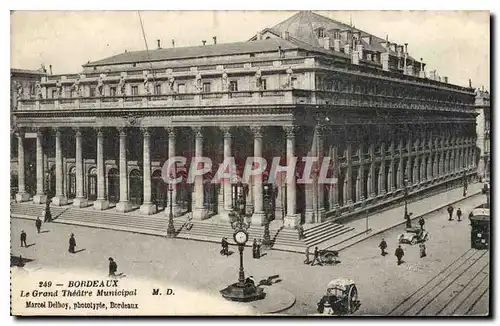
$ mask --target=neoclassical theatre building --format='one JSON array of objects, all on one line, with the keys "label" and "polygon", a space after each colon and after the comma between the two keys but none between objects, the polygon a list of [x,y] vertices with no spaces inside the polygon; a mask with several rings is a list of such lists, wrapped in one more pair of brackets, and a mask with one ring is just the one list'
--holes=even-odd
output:
[{"label": "neoclassical theatre building", "polygon": [[[301,158],[306,156],[331,157],[334,163],[329,176],[338,178],[336,184],[319,183],[317,170],[312,171],[313,184],[296,183],[301,173],[275,181],[272,202],[275,220],[290,228],[302,223],[319,223],[327,218],[401,199],[405,188],[411,193],[424,193],[447,183],[457,182],[476,171],[475,89],[450,84],[446,78],[425,71],[425,64],[408,53],[408,44],[398,44],[311,12],[300,12],[275,26],[260,31],[249,40],[237,43],[217,44],[216,40],[196,46],[162,48],[159,40],[157,49],[148,51],[130,51],[84,65],[81,74],[45,75],[31,93],[19,91],[17,105],[13,113],[16,123],[14,146],[18,160],[18,186],[16,200],[43,204],[49,195],[53,205],[93,206],[96,210],[113,209],[123,213],[139,207],[138,214],[157,214],[163,218],[169,211],[169,189],[162,179],[161,168],[166,159],[175,155],[188,157],[187,170],[192,156],[211,157],[215,170],[225,157],[233,156],[240,168],[248,156],[264,157],[270,162],[273,157],[280,156],[284,166],[291,157],[298,157],[297,172],[302,171]],[[228,181],[222,184],[210,183],[210,173],[190,184],[184,183],[173,186],[172,208],[176,216],[192,211],[194,219],[207,219],[215,215],[224,218],[233,207],[236,187]],[[262,223],[266,202],[263,191],[266,175],[253,178],[245,187],[246,209],[253,223]]]}]

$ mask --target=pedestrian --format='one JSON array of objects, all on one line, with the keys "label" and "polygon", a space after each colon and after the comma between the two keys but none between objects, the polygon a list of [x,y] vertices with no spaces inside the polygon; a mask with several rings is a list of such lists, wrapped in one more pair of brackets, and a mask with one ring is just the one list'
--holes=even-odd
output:
[{"label": "pedestrian", "polygon": [[406,221],[406,228],[410,229],[412,228],[411,219],[411,215],[414,213],[408,213],[405,215]]},{"label": "pedestrian", "polygon": [[221,256],[222,255],[228,256],[228,242],[226,237],[223,237],[221,241],[221,246],[222,248],[220,254],[221,252]]},{"label": "pedestrian", "polygon": [[308,264],[309,265],[311,263],[309,259],[309,247],[306,246],[305,250],[305,254],[306,258],[304,261],[304,264]]},{"label": "pedestrian", "polygon": [[257,251],[256,253],[257,257],[255,258],[260,259],[261,255],[262,240],[260,239],[259,238],[257,245]]},{"label": "pedestrian", "polygon": [[395,256],[397,257],[397,265],[399,266],[402,262],[402,257],[404,256],[404,252],[402,248],[401,249],[401,245],[399,245],[395,252]]},{"label": "pedestrian", "polygon": [[304,231],[303,226],[299,224],[297,227],[299,240],[300,240],[304,239],[305,235],[304,237]]},{"label": "pedestrian", "polygon": [[460,208],[458,208],[456,212],[457,218],[458,218],[458,222],[462,221],[461,220],[462,212]]},{"label": "pedestrian", "polygon": [[257,240],[255,237],[252,244],[252,251],[253,257],[254,259],[258,258],[257,255],[257,246],[258,248]]},{"label": "pedestrian", "polygon": [[420,258],[426,257],[426,247],[424,243],[422,243],[419,245],[420,251]]},{"label": "pedestrian", "polygon": [[381,243],[380,241],[379,247],[381,250],[381,255],[384,256],[387,254],[385,250],[387,249],[387,244],[384,238],[382,238]]},{"label": "pedestrian", "polygon": [[109,276],[116,276],[117,269],[117,265],[113,258],[110,257],[108,258],[109,262]]},{"label": "pedestrian", "polygon": [[41,217],[37,217],[35,225],[36,225],[37,233],[40,233],[42,222],[40,218]]},{"label": "pedestrian", "polygon": [[424,230],[425,221],[422,216],[419,218],[419,224],[422,231]]},{"label": "pedestrian", "polygon": [[319,251],[317,246],[316,245],[314,252],[314,258],[311,264],[311,266],[314,266],[316,261],[319,265],[323,266],[322,265],[322,264],[319,259]]},{"label": "pedestrian", "polygon": [[451,206],[448,206],[447,210],[449,215],[449,221],[453,220],[453,217],[452,219],[454,209],[453,206],[449,205]]},{"label": "pedestrian", "polygon": [[50,208],[50,201],[51,200],[47,199],[46,203],[44,219],[44,222],[50,222],[52,218]]},{"label": "pedestrian", "polygon": [[69,252],[71,253],[75,253],[76,241],[74,237],[74,236],[73,232],[70,236],[69,243]]},{"label": "pedestrian", "polygon": [[26,244],[27,239],[27,235],[24,230],[22,230],[20,235],[21,247],[27,247],[27,242]]}]

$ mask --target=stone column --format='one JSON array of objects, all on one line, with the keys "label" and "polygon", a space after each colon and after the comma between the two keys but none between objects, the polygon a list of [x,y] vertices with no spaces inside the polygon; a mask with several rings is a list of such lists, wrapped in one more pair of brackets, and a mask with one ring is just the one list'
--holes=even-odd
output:
[{"label": "stone column", "polygon": [[[196,176],[194,182],[194,203],[193,218],[197,220],[202,220],[207,218],[207,210],[204,204],[204,191],[203,176]],[[203,155],[203,140],[202,127],[192,127],[195,134],[195,157],[201,158]]]},{"label": "stone column", "polygon": [[36,133],[36,180],[37,178],[36,186],[36,193],[32,200],[36,204],[43,204],[47,201],[47,197],[44,193],[44,164],[43,141],[43,134],[39,128]]},{"label": "stone column", "polygon": [[[300,224],[300,216],[296,212],[296,185],[295,166],[293,174],[288,174],[286,179],[287,185],[287,213],[285,217],[284,224],[285,227],[294,228]],[[287,166],[292,166],[295,162],[295,126],[285,126],[284,128],[286,135],[286,144]]]},{"label": "stone column", "polygon": [[398,190],[402,190],[404,186],[404,169],[403,144],[403,140],[401,137],[398,146],[399,157],[397,173],[396,178],[396,187]]},{"label": "stone column", "polygon": [[388,180],[388,191],[392,193],[394,192],[395,188],[395,182],[394,178],[395,172],[395,148],[394,139],[391,139],[390,148],[390,163],[388,172],[387,176]]},{"label": "stone column", "polygon": [[104,141],[103,130],[99,128],[96,128],[97,142],[97,194],[97,198],[94,202],[93,209],[100,210],[106,210],[109,206],[109,202],[106,198],[105,184],[105,179],[106,171],[104,159]]},{"label": "stone column", "polygon": [[412,182],[414,185],[418,185],[420,183],[419,176],[419,164],[420,166],[419,159],[419,146],[420,142],[419,139],[417,139],[414,144],[415,154],[414,153],[413,169],[412,174],[413,172]]},{"label": "stone column", "polygon": [[[371,143],[369,150],[370,160],[370,169],[369,171],[370,175],[369,180],[370,188],[368,194],[369,198],[375,198],[376,196],[376,191],[375,191],[377,187],[375,173],[376,175],[376,168],[375,163],[376,165],[375,158],[375,144]],[[380,178],[379,181],[380,183]]]},{"label": "stone column", "polygon": [[[165,127],[165,131],[167,132],[168,136],[168,151],[167,155],[169,159],[176,156],[176,131],[174,127]],[[167,185],[172,188],[171,197],[172,195],[172,212],[174,216],[178,216],[181,214],[179,205],[177,203],[177,184]],[[164,213],[167,217],[170,213],[170,198],[167,198],[167,201]],[[176,166],[173,166],[173,171],[175,175],[177,173]],[[168,196],[170,196],[170,191],[168,190]]]},{"label": "stone column", "polygon": [[[219,214],[222,221],[230,221],[229,213],[233,210],[232,203],[232,180],[230,179],[224,179],[222,184],[223,194],[223,210]],[[232,140],[231,127],[221,127],[223,134],[223,157],[224,161],[232,156]],[[234,176],[231,174],[231,178]]]},{"label": "stone column", "polygon": [[84,168],[83,164],[82,143],[82,130],[79,128],[74,128],[75,136],[75,142],[76,170],[76,196],[73,201],[73,206],[79,208],[86,207],[88,204],[87,198],[84,197]]},{"label": "stone column", "polygon": [[157,209],[156,205],[152,204],[151,183],[151,171],[150,148],[150,130],[147,128],[141,128],[143,136],[143,202],[140,208],[140,212],[145,215],[150,215],[156,213]]},{"label": "stone column", "polygon": [[352,194],[352,170],[353,166],[352,157],[352,146],[350,142],[346,144],[346,155],[347,167],[345,176],[344,189],[344,205],[348,206],[352,206],[353,205]]},{"label": "stone column", "polygon": [[358,171],[356,181],[356,202],[361,202],[365,200],[364,193],[364,187],[366,186],[366,182],[364,174],[364,162],[365,164],[364,157],[364,151],[363,146],[364,145],[360,144],[358,150],[358,160],[359,164],[358,167]]},{"label": "stone column", "polygon": [[316,126],[317,131],[318,153],[317,152],[318,158],[318,165],[317,172],[315,175],[317,188],[318,208],[317,206],[318,217],[316,222],[322,222],[326,216],[326,212],[324,199],[325,195],[324,190],[325,192],[325,185],[324,180],[319,180],[319,175],[324,157],[324,134],[325,126]]},{"label": "stone column", "polygon": [[[262,174],[258,174],[253,177],[252,181],[254,193],[254,212],[252,216],[252,224],[257,225],[262,225],[265,219],[265,216],[263,208],[263,189]],[[262,158],[262,128],[258,126],[252,126],[251,128],[254,138],[254,157]]]},{"label": "stone column", "polygon": [[[305,202],[305,206],[304,215],[305,223],[310,224],[314,223],[316,218],[317,206],[317,176],[314,164],[311,170],[311,176],[304,176],[301,178],[307,178],[311,177],[312,181],[305,184],[304,185],[305,194],[304,198]],[[310,148],[306,155],[306,156],[311,157],[317,157],[317,129],[313,127],[313,134],[312,143]]]},{"label": "stone column", "polygon": [[26,191],[25,186],[25,165],[24,154],[25,156],[24,149],[24,137],[25,135],[24,130],[20,129],[17,133],[18,145],[18,191],[15,198],[17,203],[27,201],[29,200],[29,195]]},{"label": "stone column", "polygon": [[329,190],[330,210],[339,210],[339,186],[338,184],[340,167],[339,165],[338,150],[338,146],[336,136],[334,139],[334,144],[330,148],[330,158],[333,162],[333,173],[332,177],[337,179],[337,183],[329,185]]},{"label": "stone column", "polygon": [[120,188],[120,197],[119,201],[116,205],[116,211],[125,213],[132,210],[132,205],[129,200],[128,175],[128,168],[126,151],[127,149],[127,133],[125,128],[118,128],[120,141],[119,146],[119,166]]},{"label": "stone column", "polygon": [[278,223],[282,226],[283,225],[285,208],[284,209],[285,201],[285,194],[286,196],[284,179],[281,174],[276,176],[275,197],[275,222],[280,222]]},{"label": "stone column", "polygon": [[386,151],[385,142],[381,142],[380,153],[381,161],[380,165],[378,181],[378,194],[379,196],[387,194],[386,193],[386,172],[385,174],[386,168],[386,159],[385,161]]}]

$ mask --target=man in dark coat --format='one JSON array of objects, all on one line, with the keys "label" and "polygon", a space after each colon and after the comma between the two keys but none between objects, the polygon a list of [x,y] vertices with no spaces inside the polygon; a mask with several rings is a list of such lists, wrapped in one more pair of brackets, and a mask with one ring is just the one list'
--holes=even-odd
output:
[{"label": "man in dark coat", "polygon": [[385,250],[386,250],[387,246],[387,244],[384,238],[383,238],[379,245],[379,247],[381,250],[381,255],[384,256],[387,254]]},{"label": "man in dark coat", "polygon": [[319,259],[319,251],[317,246],[316,245],[314,252],[314,256],[313,260],[311,264],[311,266],[314,266],[316,261],[319,265],[323,266],[322,265],[322,264]]},{"label": "man in dark coat", "polygon": [[252,244],[252,250],[253,258],[259,258],[257,257],[258,253],[257,248],[258,246],[257,241],[254,237],[254,240]]},{"label": "man in dark coat", "polygon": [[44,222],[50,222],[52,218],[50,208],[50,201],[51,200],[47,199],[45,210],[45,213]]},{"label": "man in dark coat", "polygon": [[69,240],[69,252],[71,253],[75,253],[76,241],[74,237],[74,234],[72,233]]},{"label": "man in dark coat", "polygon": [[108,258],[109,262],[109,276],[116,276],[117,269],[117,265],[113,258],[110,257]]},{"label": "man in dark coat", "polygon": [[453,220],[453,217],[452,219],[454,209],[453,206],[450,205],[447,209],[449,216],[449,221]]},{"label": "man in dark coat", "polygon": [[226,239],[226,237],[223,237],[221,241],[221,248],[222,246],[221,254],[224,255],[228,256],[228,243]]},{"label": "man in dark coat", "polygon": [[400,265],[402,261],[402,257],[404,256],[404,252],[400,245],[399,245],[395,252],[395,256],[397,257],[397,265]]},{"label": "man in dark coat", "polygon": [[35,225],[36,225],[37,232],[40,233],[42,222],[40,218],[41,217],[37,217]]},{"label": "man in dark coat", "polygon": [[24,230],[21,231],[20,239],[21,243],[21,247],[27,247],[27,242],[26,244],[27,238],[27,236]]},{"label": "man in dark coat", "polygon": [[420,258],[422,258],[426,257],[426,247],[424,243],[422,243],[419,245],[420,251]]},{"label": "man in dark coat", "polygon": [[419,224],[422,231],[424,230],[425,221],[422,216],[419,218]]},{"label": "man in dark coat", "polygon": [[462,212],[460,208],[458,208],[456,212],[457,218],[458,218],[458,222],[462,221],[461,220]]}]

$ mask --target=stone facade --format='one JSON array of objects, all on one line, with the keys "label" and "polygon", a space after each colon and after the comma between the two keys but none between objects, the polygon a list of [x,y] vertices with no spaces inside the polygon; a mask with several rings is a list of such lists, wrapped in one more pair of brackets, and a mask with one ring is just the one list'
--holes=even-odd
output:
[{"label": "stone facade", "polygon": [[[325,34],[319,33],[316,41],[324,45],[298,43],[291,27],[291,33],[277,33],[275,29],[266,29],[247,42],[150,51],[151,62],[144,61],[145,56],[134,52],[84,64],[82,74],[43,77],[39,92],[31,98],[21,100],[15,112],[18,139],[36,149],[36,202],[44,202],[44,194],[51,192],[53,204],[65,204],[68,197],[78,207],[93,203],[95,209],[107,209],[113,202],[117,211],[124,212],[138,206],[143,214],[156,214],[159,207],[169,208],[169,190],[161,178],[161,167],[168,157],[179,155],[188,158],[187,171],[192,157],[209,156],[216,165],[222,163],[225,157],[233,156],[240,167],[248,156],[265,157],[270,163],[275,156],[282,157],[282,166],[298,157],[297,170],[303,171],[302,158],[307,156],[330,157],[334,167],[329,173],[339,181],[335,184],[318,183],[318,171],[312,171],[313,184],[303,185],[296,181],[301,174],[277,179],[274,195],[275,219],[287,227],[294,227],[301,223],[319,223],[327,217],[362,208],[401,195],[406,180],[411,191],[427,189],[462,178],[464,171],[474,173],[476,139],[473,89],[424,78],[423,63],[417,65],[404,48],[392,49],[385,41],[360,31],[355,61],[349,53],[350,38],[340,43],[341,33],[332,35],[333,42],[325,42]],[[230,184],[211,184],[208,176],[194,180],[194,184],[182,184],[172,187],[172,207],[177,215],[191,210],[195,219],[205,219],[215,214],[227,217],[234,204],[234,186]],[[263,180],[255,177],[246,187],[247,210],[254,223],[263,223]],[[27,200],[22,190],[24,180],[20,179],[18,200]],[[389,67],[383,64],[382,56],[390,62]],[[22,141],[28,134],[36,136]],[[50,169],[37,168],[45,164]]]}]

